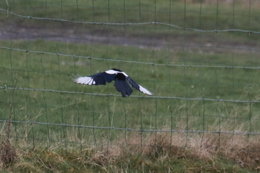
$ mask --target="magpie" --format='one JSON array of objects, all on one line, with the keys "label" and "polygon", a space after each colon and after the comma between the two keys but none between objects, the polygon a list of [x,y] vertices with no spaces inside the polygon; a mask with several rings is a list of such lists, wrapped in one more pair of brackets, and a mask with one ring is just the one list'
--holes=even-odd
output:
[{"label": "magpie", "polygon": [[130,96],[133,91],[131,87],[132,87],[138,90],[143,93],[148,95],[152,95],[152,93],[148,90],[137,83],[130,77],[124,72],[118,69],[114,68],[111,69],[104,72],[99,73],[89,76],[79,77],[75,79],[74,78],[74,82],[81,84],[90,85],[105,85],[105,84],[113,81],[114,80],[115,81],[114,85],[117,91],[120,92],[121,92],[123,98],[124,97]]}]

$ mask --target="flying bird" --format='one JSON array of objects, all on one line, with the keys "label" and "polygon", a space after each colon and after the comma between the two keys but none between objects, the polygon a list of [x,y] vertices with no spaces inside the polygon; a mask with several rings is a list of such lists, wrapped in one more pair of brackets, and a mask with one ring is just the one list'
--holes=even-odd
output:
[{"label": "flying bird", "polygon": [[105,85],[105,84],[113,81],[114,80],[115,81],[114,85],[117,91],[121,92],[121,93],[123,97],[130,96],[133,91],[131,87],[132,87],[138,90],[143,93],[148,95],[152,95],[152,93],[148,90],[137,83],[130,77],[124,72],[118,69],[113,68],[104,72],[99,73],[89,76],[79,77],[75,79],[74,78],[74,82],[81,84],[90,85]]}]

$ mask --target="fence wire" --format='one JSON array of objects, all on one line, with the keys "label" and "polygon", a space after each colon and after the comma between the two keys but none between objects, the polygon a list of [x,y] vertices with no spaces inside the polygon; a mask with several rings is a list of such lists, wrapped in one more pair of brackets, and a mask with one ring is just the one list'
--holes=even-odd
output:
[{"label": "fence wire", "polygon": [[[203,101],[222,102],[241,103],[260,103],[260,100],[233,100],[221,99],[203,98],[204,97],[198,98],[189,98],[185,97],[167,96],[143,96],[133,95],[130,97],[135,98],[156,99],[166,99],[190,101]],[[57,90],[53,89],[41,88],[26,88],[16,87],[4,86],[0,86],[0,89],[7,90],[21,90],[26,91],[45,92],[49,92],[67,94],[76,94],[94,96],[102,96],[106,97],[110,96],[115,97],[122,97],[121,95],[117,94],[112,94],[92,93],[73,91]]]},{"label": "fence wire", "polygon": [[14,51],[22,52],[26,53],[41,54],[52,55],[57,56],[61,56],[75,58],[80,58],[93,60],[102,61],[107,61],[118,62],[134,64],[148,65],[159,66],[179,67],[190,68],[207,68],[234,69],[241,69],[256,70],[260,70],[260,66],[247,66],[227,65],[214,65],[194,64],[165,64],[153,62],[136,61],[132,60],[126,60],[114,58],[102,58],[91,56],[87,56],[71,54],[68,54],[60,52],[52,52],[35,50],[23,49],[11,47],[0,46],[0,49],[4,49]]},{"label": "fence wire", "polygon": [[[145,145],[145,137],[150,134],[165,133],[172,135],[173,133],[186,135],[186,140],[183,145],[188,144],[190,135],[202,135],[207,134],[214,135],[220,140],[222,135],[241,136],[247,136],[251,139],[259,137],[260,111],[259,88],[259,65],[257,43],[260,32],[254,24],[255,20],[252,5],[241,11],[246,13],[246,19],[237,13],[233,4],[231,20],[222,25],[226,20],[221,19],[221,10],[227,10],[221,7],[221,2],[217,1],[216,7],[207,9],[201,1],[193,13],[188,10],[193,6],[184,0],[179,7],[176,1],[168,0],[169,4],[165,6],[155,1],[149,2],[149,6],[145,7],[141,0],[134,9],[125,1],[118,8],[114,8],[112,2],[106,4],[93,1],[89,8],[81,6],[79,1],[67,5],[68,1],[55,1],[49,5],[46,0],[44,7],[32,1],[26,5],[21,4],[17,1],[0,2],[0,11],[4,26],[8,20],[18,20],[22,23],[31,22],[36,25],[41,24],[59,23],[67,27],[82,27],[91,26],[94,32],[104,31],[105,35],[114,29],[114,35],[120,30],[127,39],[127,34],[152,34],[156,33],[158,37],[165,37],[164,42],[170,42],[165,38],[172,35],[183,37],[183,43],[180,50],[173,55],[170,46],[161,51],[157,49],[148,50],[138,49],[131,49],[132,59],[128,57],[129,52],[125,51],[123,46],[116,48],[110,45],[103,48],[105,53],[100,55],[96,46],[75,47],[73,43],[62,44],[50,41],[38,45],[37,41],[2,40],[0,47],[0,102],[2,109],[0,113],[0,121],[4,130],[6,124],[12,124],[11,137],[17,140],[21,139],[45,141],[49,147],[54,141],[66,145],[72,141],[82,146],[85,141],[91,145],[101,145],[109,148],[114,141],[124,139],[126,142],[128,137],[137,135],[140,139],[140,145]],[[153,91],[156,95],[150,96],[139,95],[136,91],[128,98],[122,98],[111,85],[100,87],[87,87],[75,85],[72,80],[75,75],[89,75],[111,67],[120,67],[124,68],[146,87]],[[210,50],[197,55],[194,51],[189,54],[189,43],[195,33],[205,45],[210,41],[204,37],[221,37],[225,41],[235,42],[240,39],[244,42],[256,47],[256,51],[252,51],[246,54],[240,54],[230,48],[212,53]],[[208,28],[204,22],[211,15],[215,19]],[[238,20],[238,16],[246,22],[246,26],[236,25]],[[48,17],[50,8],[56,9],[53,17]],[[185,59],[181,64],[172,60],[177,57]],[[74,48],[82,53],[65,53]],[[196,14],[198,18],[196,25],[191,14]],[[67,16],[65,14],[76,7],[76,11]],[[79,12],[83,9],[87,11],[83,15]],[[147,54],[152,57],[142,59]],[[251,50],[250,46],[243,49]],[[231,65],[225,65],[228,60]],[[198,52],[202,51],[197,45]],[[112,12],[119,12],[118,16]],[[220,58],[217,64],[213,63]],[[124,39],[122,45],[128,40]],[[129,15],[132,10],[134,14]],[[39,13],[35,13],[39,8]]]},{"label": "fence wire", "polygon": [[53,123],[49,122],[41,122],[26,120],[28,121],[10,120],[0,120],[0,122],[4,123],[8,123],[27,124],[32,125],[34,124],[46,126],[47,125],[53,126],[70,127],[82,128],[93,129],[102,129],[109,130],[107,129],[114,130],[124,131],[131,132],[135,132],[144,133],[142,132],[151,133],[157,132],[162,133],[167,132],[167,133],[171,132],[178,133],[193,133],[198,134],[202,133],[209,134],[220,134],[218,133],[237,135],[260,135],[260,133],[258,132],[253,132],[235,131],[212,131],[194,130],[187,130],[169,129],[141,129],[125,128],[113,127],[109,126],[105,127],[97,126],[91,126],[72,124]]},{"label": "fence wire", "polygon": [[5,10],[7,9],[0,8],[0,12],[8,15],[12,15],[20,18],[33,20],[57,22],[65,22],[73,24],[78,24],[97,25],[103,25],[122,26],[134,26],[153,25],[159,25],[174,28],[172,29],[183,30],[188,30],[196,32],[214,33],[223,32],[237,32],[253,34],[260,34],[260,31],[248,30],[240,29],[236,28],[224,29],[216,29],[208,30],[195,28],[183,27],[173,24],[166,23],[153,21],[147,22],[139,22],[141,23],[135,22],[128,22],[124,23],[114,22],[101,22],[81,21],[74,21],[65,19],[55,18],[36,17],[32,16],[25,16],[11,11]]}]

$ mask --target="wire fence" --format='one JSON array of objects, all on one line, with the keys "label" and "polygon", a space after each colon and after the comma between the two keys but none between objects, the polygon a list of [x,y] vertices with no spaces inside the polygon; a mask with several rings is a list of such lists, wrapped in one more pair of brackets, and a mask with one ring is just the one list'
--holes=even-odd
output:
[{"label": "wire fence", "polygon": [[[0,18],[3,25],[0,35],[13,35],[11,27],[15,27],[18,33],[24,34],[25,40],[20,40],[15,36],[1,39],[0,52],[0,102],[1,106],[0,117],[2,136],[7,125],[11,124],[11,136],[15,141],[26,140],[34,145],[51,145],[58,142],[66,145],[104,145],[108,147],[115,141],[127,140],[136,135],[140,136],[140,146],[145,144],[145,138],[151,134],[163,133],[170,134],[184,134],[186,141],[182,144],[186,146],[191,135],[202,135],[206,134],[215,135],[220,140],[222,136],[228,135],[233,137],[246,136],[250,139],[259,139],[260,109],[259,91],[260,86],[259,73],[260,68],[259,53],[259,28],[257,7],[259,3],[253,0],[249,2],[239,1],[230,3],[218,0],[213,5],[203,1],[196,2],[165,0],[156,0],[152,2],[144,0],[128,1],[124,0],[120,1],[108,0],[104,2],[100,0],[85,2],[79,0],[73,1],[32,1],[20,2],[11,0],[0,3]],[[74,77],[80,75],[89,75],[106,70],[113,67],[120,68],[154,93],[154,96],[145,96],[135,91],[129,98],[123,98],[117,93],[112,84],[98,87],[76,85],[73,81]],[[90,43],[78,44],[66,39],[70,35],[78,34],[84,41],[84,35],[94,35]],[[43,27],[51,35],[63,37],[60,42],[50,40],[38,30],[30,29]],[[108,43],[97,44],[98,36],[107,37]],[[137,40],[130,47],[128,42],[131,37]],[[120,45],[114,42],[114,37],[120,37]],[[158,47],[157,41],[166,45]],[[202,49],[199,45],[207,46],[207,50]],[[245,51],[239,52],[241,44]],[[153,46],[143,47],[139,46],[143,44]],[[181,49],[176,49],[176,45],[180,45]]]},{"label": "wire fence", "polygon": [[[240,103],[260,103],[260,100],[236,100],[218,99],[204,98],[200,97],[194,98],[181,97],[169,96],[142,96],[134,95],[130,97],[136,98],[155,99],[173,99],[177,100],[194,101],[206,101],[219,102],[223,102]],[[20,90],[27,91],[46,92],[60,93],[67,94],[77,94],[95,96],[109,96],[118,97],[122,97],[122,96],[118,94],[92,93],[83,92],[73,91],[58,90],[52,89],[33,88],[23,88],[4,86],[0,86],[0,89],[11,90]]]},{"label": "wire fence", "polygon": [[50,18],[40,17],[30,16],[26,16],[4,9],[0,8],[0,12],[9,15],[13,15],[13,16],[25,19],[36,20],[40,20],[54,22],[65,22],[74,24],[78,24],[97,25],[103,25],[122,26],[133,26],[152,25],[159,25],[169,27],[174,29],[183,30],[183,29],[192,31],[197,32],[211,32],[215,33],[220,32],[239,32],[253,34],[260,34],[260,31],[249,30],[233,28],[223,29],[214,29],[208,30],[204,29],[192,28],[185,28],[178,25],[167,23],[153,21],[149,22],[101,22],[81,21],[74,21],[65,19],[57,18]]},{"label": "wire fence", "polygon": [[72,54],[68,54],[59,52],[51,52],[35,50],[31,50],[16,48],[1,46],[0,49],[4,49],[9,50],[21,52],[31,53],[38,54],[44,54],[58,56],[56,55],[61,56],[75,58],[81,58],[94,60],[101,61],[105,61],[120,62],[134,64],[150,65],[159,66],[181,67],[196,68],[218,68],[237,69],[246,69],[259,70],[260,68],[259,66],[247,66],[227,65],[215,65],[195,64],[165,64],[153,62],[136,61],[132,60],[128,60],[111,58],[103,58],[91,56],[84,56]]}]

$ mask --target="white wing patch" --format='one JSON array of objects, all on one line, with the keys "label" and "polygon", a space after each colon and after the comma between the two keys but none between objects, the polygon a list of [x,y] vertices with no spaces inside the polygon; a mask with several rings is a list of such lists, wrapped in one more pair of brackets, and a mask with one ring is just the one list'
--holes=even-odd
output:
[{"label": "white wing patch", "polygon": [[139,86],[139,90],[145,94],[150,95],[152,95],[152,93],[148,90],[140,85]]},{"label": "white wing patch", "polygon": [[116,74],[120,71],[110,70],[104,71],[108,74]]},{"label": "white wing patch", "polygon": [[121,72],[126,76],[124,77],[128,77],[128,76],[125,72]]},{"label": "white wing patch", "polygon": [[114,74],[123,73],[121,74],[125,75],[125,77],[129,77],[128,76],[125,72],[121,71],[117,71],[112,69],[110,70],[104,71],[108,74]]},{"label": "white wing patch", "polygon": [[94,81],[92,77],[79,77],[75,79],[74,82],[81,84],[90,85],[95,85],[96,82]]}]

